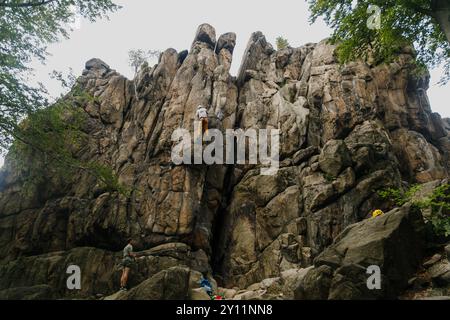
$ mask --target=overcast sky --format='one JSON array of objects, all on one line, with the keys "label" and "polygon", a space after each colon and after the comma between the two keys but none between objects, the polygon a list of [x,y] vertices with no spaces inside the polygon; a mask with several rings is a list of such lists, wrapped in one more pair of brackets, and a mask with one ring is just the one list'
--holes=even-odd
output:
[{"label": "overcast sky", "polygon": [[[277,36],[282,36],[288,39],[291,46],[296,47],[311,42],[318,42],[330,35],[330,30],[320,21],[311,26],[308,21],[309,13],[305,0],[229,0],[225,1],[209,0],[173,0],[159,1],[137,0],[116,0],[115,2],[123,6],[121,10],[111,16],[109,21],[103,20],[92,24],[86,21],[79,21],[69,39],[54,44],[49,47],[50,56],[45,67],[35,62],[33,65],[36,71],[36,79],[44,83],[52,95],[58,95],[62,92],[57,81],[50,79],[49,74],[54,70],[65,72],[72,68],[76,75],[80,75],[86,61],[94,57],[100,58],[122,74],[130,78],[133,72],[128,63],[128,53],[129,49],[162,50],[172,47],[179,51],[189,49],[198,26],[203,23],[208,23],[215,27],[217,35],[231,31],[237,33],[237,44],[234,55],[232,74],[236,73],[248,40],[252,32],[261,31],[265,34],[269,42],[274,43]],[[445,117],[450,117],[450,109],[446,106],[450,100],[450,84],[440,87],[436,85],[441,75],[441,70],[432,70],[432,86],[428,92],[433,110]],[[0,158],[0,166],[4,160]]]}]

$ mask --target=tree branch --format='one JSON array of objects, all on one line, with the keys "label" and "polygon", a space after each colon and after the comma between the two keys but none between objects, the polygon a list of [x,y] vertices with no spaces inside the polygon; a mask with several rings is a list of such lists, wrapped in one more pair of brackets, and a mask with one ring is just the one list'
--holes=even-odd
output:
[{"label": "tree branch", "polygon": [[45,5],[58,0],[43,0],[41,1],[34,1],[22,3],[9,3],[5,1],[0,2],[0,7],[20,8],[29,7],[35,7]]},{"label": "tree branch", "polygon": [[407,2],[403,4],[405,7],[413,10],[426,16],[433,17],[433,11],[417,4],[407,1]]}]

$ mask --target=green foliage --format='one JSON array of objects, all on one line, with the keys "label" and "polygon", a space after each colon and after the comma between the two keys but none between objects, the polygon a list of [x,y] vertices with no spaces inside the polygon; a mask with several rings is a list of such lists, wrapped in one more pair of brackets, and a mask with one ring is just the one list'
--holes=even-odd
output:
[{"label": "green foliage", "polygon": [[[24,190],[36,189],[48,179],[70,179],[74,172],[81,170],[90,172],[106,185],[108,189],[125,193],[125,188],[119,185],[111,170],[104,166],[83,162],[80,156],[88,138],[84,130],[86,115],[80,106],[93,101],[91,97],[75,87],[69,95],[50,106],[45,89],[41,86],[33,87],[28,84],[28,80],[34,73],[27,65],[36,58],[44,63],[47,56],[47,45],[68,37],[71,27],[76,17],[83,17],[92,22],[104,17],[120,8],[110,0],[32,0],[28,1],[12,0],[0,0],[0,153],[4,153],[10,147],[9,157],[13,159],[14,165],[25,172]],[[61,73],[55,72],[53,76],[62,81],[63,87],[70,88],[76,83],[73,75],[67,82]]]},{"label": "green foliage", "polygon": [[60,101],[54,105],[45,109],[30,112],[28,116],[11,134],[15,139],[10,149],[8,156],[10,160],[13,160],[14,164],[22,173],[24,181],[23,191],[27,193],[33,192],[36,186],[38,186],[51,176],[66,179],[70,179],[74,168],[77,164],[75,154],[81,147],[85,141],[86,136],[80,129],[84,122],[85,115],[80,108],[76,108],[67,101]]},{"label": "green foliage", "polygon": [[47,1],[33,0],[28,1],[14,0],[2,0],[0,4],[0,152],[5,152],[15,138],[12,133],[18,130],[18,124],[27,116],[48,106],[47,93],[42,86],[33,87],[28,84],[28,80],[33,73],[28,66],[32,59],[36,58],[45,63],[47,55],[47,45],[68,36],[70,29],[70,25],[78,15],[94,22],[96,19],[106,17],[108,13],[116,11],[119,7],[110,0],[51,0]]},{"label": "green foliage", "polygon": [[103,183],[106,188],[106,191],[111,192],[117,192],[127,197],[131,196],[132,189],[121,184],[117,176],[112,169],[108,166],[96,163],[90,163],[88,166],[89,170]]},{"label": "green foliage", "polygon": [[161,53],[160,51],[154,50],[145,51],[141,49],[136,49],[138,50],[131,50],[128,52],[129,58],[129,65],[133,68],[135,73],[137,73],[140,67],[145,64],[149,62],[147,61],[152,58],[158,58]]},{"label": "green foliage", "polygon": [[118,192],[128,197],[131,191],[119,183],[118,179],[113,170],[108,166],[87,160],[83,160],[82,156],[89,141],[89,137],[85,130],[87,115],[80,105],[97,102],[95,99],[75,86],[69,95],[47,108],[30,113],[29,115],[12,134],[16,138],[10,149],[9,155],[14,161],[15,166],[22,170],[28,170],[23,172],[24,182],[23,191],[27,193],[33,193],[40,184],[45,182],[49,178],[60,180],[70,180],[77,171],[85,171],[94,176],[111,192]]},{"label": "green foliage", "polygon": [[388,200],[393,202],[398,206],[402,206],[408,202],[411,201],[412,197],[421,189],[421,185],[413,185],[412,187],[405,191],[395,188],[388,188],[378,191],[378,195],[383,199]]},{"label": "green foliage", "polygon": [[[318,17],[323,17],[325,21],[334,31],[330,42],[339,44],[338,49],[338,56],[343,63],[360,58],[378,63],[394,60],[403,46],[414,45],[417,55],[418,65],[422,70],[425,66],[432,68],[441,64],[445,64],[445,77],[440,80],[444,83],[450,79],[450,44],[443,27],[435,17],[435,4],[439,1],[419,0],[363,0],[359,1],[345,0],[309,0],[310,9],[312,14],[310,21],[314,22]],[[381,21],[380,28],[368,28],[367,22],[375,12],[368,10],[371,5],[377,5],[381,10]]]},{"label": "green foliage", "polygon": [[276,45],[278,50],[282,50],[288,48],[290,46],[288,40],[280,36],[276,40]]},{"label": "green foliage", "polygon": [[336,181],[336,177],[333,176],[333,175],[326,173],[323,174],[323,175],[326,181],[330,183],[334,181],[335,179]]},{"label": "green foliage", "polygon": [[388,188],[378,192],[381,198],[394,202],[398,206],[402,206],[408,202],[412,202],[412,204],[422,209],[430,209],[431,213],[429,217],[427,217],[427,222],[432,224],[434,232],[438,235],[450,236],[450,184],[447,183],[436,188],[431,195],[423,200],[413,200],[413,196],[421,189],[421,185],[415,185],[405,191],[393,188]]},{"label": "green foliage", "polygon": [[430,197],[418,203],[419,207],[424,208],[431,208],[431,215],[428,221],[432,224],[435,231],[438,235],[450,236],[450,184],[447,183],[435,189]]}]

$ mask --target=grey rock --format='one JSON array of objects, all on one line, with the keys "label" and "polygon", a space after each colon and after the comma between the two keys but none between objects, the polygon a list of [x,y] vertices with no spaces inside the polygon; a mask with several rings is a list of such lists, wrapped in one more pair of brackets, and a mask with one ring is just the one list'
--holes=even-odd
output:
[{"label": "grey rock", "polygon": [[441,260],[440,262],[435,264],[428,269],[428,273],[434,282],[439,286],[446,286],[450,284],[450,262],[446,260]]},{"label": "grey rock", "polygon": [[447,257],[447,258],[450,262],[450,244],[448,244],[445,246],[445,250]]},{"label": "grey rock", "polygon": [[[299,288],[298,299],[306,299],[318,297],[322,299],[375,299],[388,297],[393,298],[406,287],[410,278],[415,272],[420,263],[424,250],[425,239],[423,221],[419,211],[408,206],[406,206],[388,213],[381,217],[364,221],[350,226],[337,237],[334,244],[322,252],[314,261],[315,268],[310,271],[311,275],[307,274],[305,279],[325,278],[326,280],[319,295],[313,285],[314,281],[302,284]],[[382,274],[382,290],[368,290],[366,283],[368,276],[366,272],[368,267],[373,265],[380,266]]]},{"label": "grey rock", "polygon": [[220,53],[221,50],[224,49],[228,50],[231,54],[233,53],[236,43],[236,34],[231,32],[232,33],[227,33],[220,36],[217,42],[216,50],[216,54]]},{"label": "grey rock", "polygon": [[39,286],[27,287],[17,287],[4,290],[0,290],[0,300],[50,300],[54,298],[54,290],[51,286],[45,285],[37,285]]},{"label": "grey rock", "polygon": [[426,297],[418,300],[422,300],[437,301],[448,301],[450,300],[450,296],[435,296],[431,297]]},{"label": "grey rock", "polygon": [[328,300],[329,292],[333,276],[333,270],[331,267],[324,265],[309,271],[300,283],[295,291],[295,300]]},{"label": "grey rock", "polygon": [[175,267],[160,272],[149,279],[143,282],[138,286],[123,294],[116,299],[120,300],[185,300],[188,298],[189,290],[189,269],[177,267]]},{"label": "grey rock", "polygon": [[330,140],[324,147],[320,155],[319,162],[320,167],[322,171],[336,178],[342,171],[344,169],[351,166],[352,162],[350,153],[344,141],[340,140]]},{"label": "grey rock", "polygon": [[198,27],[194,40],[194,45],[196,41],[201,42],[202,42],[207,44],[214,48],[216,44],[216,34],[215,30],[211,25],[207,24],[203,24]]},{"label": "grey rock", "polygon": [[442,257],[440,254],[436,254],[434,255],[423,264],[424,267],[427,268],[433,265],[439,261],[440,261]]},{"label": "grey rock", "polygon": [[100,69],[110,70],[110,68],[108,64],[107,64],[103,61],[97,58],[94,58],[86,62],[85,67],[87,70]]}]

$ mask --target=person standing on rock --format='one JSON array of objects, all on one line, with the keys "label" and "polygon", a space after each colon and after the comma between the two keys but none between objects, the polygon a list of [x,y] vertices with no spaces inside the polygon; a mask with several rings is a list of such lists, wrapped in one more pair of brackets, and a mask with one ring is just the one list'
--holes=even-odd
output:
[{"label": "person standing on rock", "polygon": [[206,135],[208,132],[208,117],[207,110],[204,106],[200,105],[199,105],[197,109],[196,116],[199,122],[200,120],[201,124],[199,128],[199,135],[200,137],[203,131]]},{"label": "person standing on rock", "polygon": [[134,242],[132,239],[128,239],[127,244],[123,250],[123,257],[122,262],[121,264],[123,268],[120,285],[120,290],[122,291],[126,291],[127,289],[126,287],[127,285],[129,274],[132,266],[135,262],[135,258],[138,256],[133,252],[133,248]]}]

